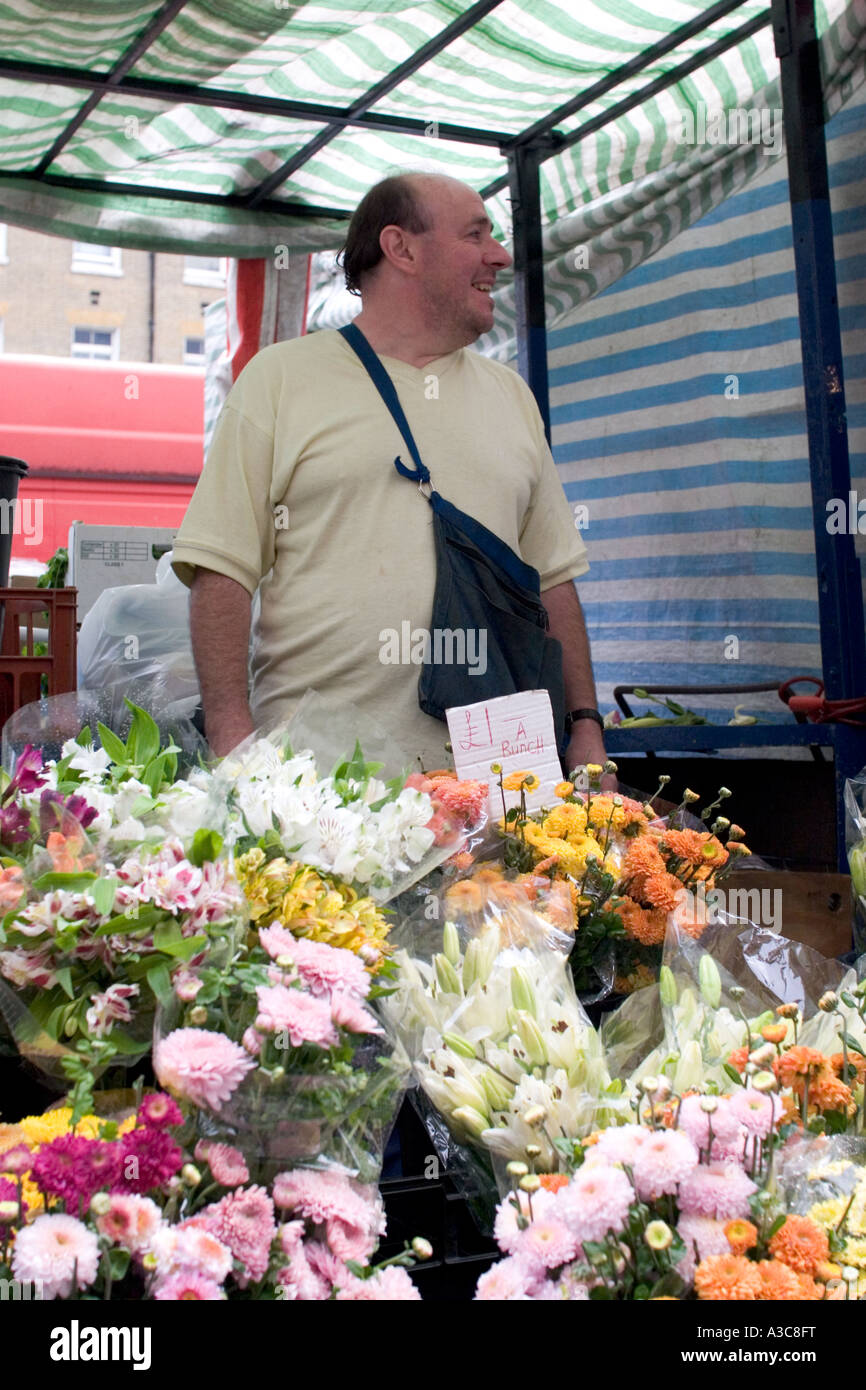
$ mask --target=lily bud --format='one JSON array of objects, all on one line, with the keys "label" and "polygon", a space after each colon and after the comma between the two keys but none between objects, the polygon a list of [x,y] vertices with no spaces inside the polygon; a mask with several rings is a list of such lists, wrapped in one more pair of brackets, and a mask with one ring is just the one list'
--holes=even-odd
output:
[{"label": "lily bud", "polygon": [[537,1128],[543,1125],[547,1117],[547,1113],[543,1106],[539,1105],[535,1105],[530,1107],[522,1113],[521,1117],[526,1124],[531,1128]]},{"label": "lily bud", "polygon": [[489,1068],[485,1068],[479,1075],[478,1079],[492,1110],[503,1111],[507,1109],[515,1090],[515,1085],[507,1081]]},{"label": "lily bud", "polygon": [[709,954],[705,953],[701,958],[699,968],[699,982],[701,995],[709,1008],[717,1010],[721,1001],[721,976],[714,960]]},{"label": "lily bud", "polygon": [[668,966],[661,966],[659,980],[659,991],[662,1004],[668,1007],[673,1007],[677,1003],[678,991],[674,975]]},{"label": "lily bud", "polygon": [[460,1106],[452,1112],[452,1118],[459,1124],[469,1137],[479,1139],[488,1127],[488,1118],[470,1106]]},{"label": "lily bud", "polygon": [[674,1089],[680,1095],[698,1086],[703,1081],[703,1060],[700,1046],[696,1040],[692,1039],[685,1044],[677,1066],[674,1083]]},{"label": "lily bud", "polygon": [[429,1241],[421,1237],[415,1237],[411,1243],[411,1248],[414,1255],[420,1260],[425,1261],[431,1258],[433,1254],[433,1246]]},{"label": "lily bud", "polygon": [[462,975],[464,990],[468,993],[478,976],[479,954],[479,945],[477,939],[472,939],[467,944],[463,964]]},{"label": "lily bud", "polygon": [[521,1010],[533,1015],[536,1015],[536,1002],[531,983],[525,971],[520,966],[514,966],[511,973],[511,993],[514,1006],[517,1010]]},{"label": "lily bud", "polygon": [[532,1066],[546,1067],[548,1059],[543,1036],[534,1018],[529,1014],[519,1010],[516,1027],[518,1035],[525,1050],[528,1063]]},{"label": "lily bud", "polygon": [[452,964],[444,954],[437,954],[434,958],[434,964],[438,983],[440,988],[443,992],[459,995],[461,991],[460,981]]},{"label": "lily bud", "polygon": [[451,921],[446,921],[443,930],[443,951],[447,959],[453,966],[457,966],[460,960],[460,943],[456,925]]},{"label": "lily bud", "polygon": [[447,1046],[460,1056],[470,1059],[475,1059],[477,1055],[475,1046],[461,1035],[453,1032],[445,1032],[443,1035],[443,1040]]}]

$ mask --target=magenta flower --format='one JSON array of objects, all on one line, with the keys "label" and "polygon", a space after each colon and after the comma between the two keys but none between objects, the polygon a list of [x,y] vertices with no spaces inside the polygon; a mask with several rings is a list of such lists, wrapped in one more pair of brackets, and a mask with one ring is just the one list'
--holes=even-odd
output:
[{"label": "magenta flower", "polygon": [[160,1041],[154,1049],[153,1060],[154,1070],[161,1084],[182,1098],[217,1111],[228,1101],[247,1073],[256,1064],[242,1047],[224,1035],[203,1029],[185,1028],[176,1030]]},{"label": "magenta flower", "polygon": [[5,803],[18,793],[28,794],[43,785],[45,778],[43,774],[43,761],[41,752],[28,743],[17,758],[15,764],[15,771],[7,787],[0,798],[0,803]]},{"label": "magenta flower", "polygon": [[181,1124],[183,1120],[183,1116],[178,1106],[172,1097],[164,1093],[152,1093],[143,1097],[138,1112],[139,1122],[153,1128],[164,1128]]},{"label": "magenta flower", "polygon": [[0,807],[0,842],[6,845],[11,845],[25,842],[30,838],[31,828],[30,814],[27,810],[15,803],[9,803]]},{"label": "magenta flower", "polygon": [[40,833],[43,837],[54,831],[58,831],[67,836],[87,828],[99,813],[96,808],[91,806],[82,795],[74,794],[65,799],[57,790],[46,789],[41,793],[39,810]]},{"label": "magenta flower", "polygon": [[149,1129],[135,1129],[124,1135],[117,1141],[121,1148],[121,1171],[111,1189],[116,1192],[144,1195],[153,1189],[161,1187],[180,1170],[183,1160],[182,1150],[165,1130]]},{"label": "magenta flower", "polygon": [[92,1185],[86,1164],[89,1147],[95,1142],[81,1136],[64,1134],[47,1143],[40,1146],[32,1161],[31,1172],[32,1179],[46,1195],[59,1198],[66,1203],[67,1208],[77,1208],[80,1202],[87,1201],[100,1184]]}]

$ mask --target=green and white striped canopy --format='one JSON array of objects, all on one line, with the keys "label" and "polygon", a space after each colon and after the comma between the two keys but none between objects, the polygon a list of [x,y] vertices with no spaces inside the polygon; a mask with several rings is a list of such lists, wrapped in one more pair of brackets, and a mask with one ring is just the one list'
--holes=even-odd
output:
[{"label": "green and white striped canopy", "polygon": [[[370,185],[395,168],[421,168],[453,174],[484,193],[498,235],[510,235],[505,145],[557,111],[553,141],[561,147],[541,165],[541,196],[551,283],[557,313],[609,283],[615,261],[621,274],[709,209],[777,154],[765,143],[701,144],[702,115],[780,106],[777,62],[766,0],[665,0],[507,0],[163,0],[81,0],[0,0],[0,220],[46,232],[119,246],[237,256],[270,256],[278,245],[303,253],[340,245],[347,215]],[[863,79],[866,0],[816,0],[828,113]],[[596,260],[563,259],[575,244],[590,244]],[[498,348],[508,353],[507,305]],[[574,144],[561,139],[590,124]],[[633,64],[649,51],[651,60],[637,72]],[[584,98],[581,110],[557,110]]]}]

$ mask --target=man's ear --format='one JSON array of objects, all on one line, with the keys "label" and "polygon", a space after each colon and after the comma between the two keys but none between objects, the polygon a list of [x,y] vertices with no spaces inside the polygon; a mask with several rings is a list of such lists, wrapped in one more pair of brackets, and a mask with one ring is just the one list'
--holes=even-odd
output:
[{"label": "man's ear", "polygon": [[417,267],[417,261],[412,246],[412,238],[403,229],[396,225],[387,225],[380,233],[379,242],[383,257],[398,270],[405,274],[415,275]]}]

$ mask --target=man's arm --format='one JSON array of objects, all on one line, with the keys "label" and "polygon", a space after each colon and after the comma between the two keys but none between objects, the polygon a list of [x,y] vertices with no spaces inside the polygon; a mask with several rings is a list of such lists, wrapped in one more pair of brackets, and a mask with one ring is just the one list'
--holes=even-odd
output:
[{"label": "man's arm", "polygon": [[191,588],[190,601],[190,622],[193,651],[204,711],[206,737],[214,754],[222,757],[254,730],[248,696],[248,657],[251,605],[251,596],[243,586],[227,576],[197,567]]},{"label": "man's arm", "polygon": [[[572,581],[568,580],[542,592],[542,601],[548,613],[550,634],[563,644],[563,667],[567,710],[582,708],[598,708],[591,664],[590,648],[580,601]],[[604,764],[606,757],[601,727],[592,719],[583,719],[573,725],[569,744],[563,761],[568,771],[587,763]]]}]

